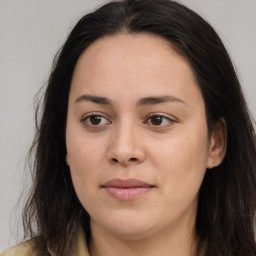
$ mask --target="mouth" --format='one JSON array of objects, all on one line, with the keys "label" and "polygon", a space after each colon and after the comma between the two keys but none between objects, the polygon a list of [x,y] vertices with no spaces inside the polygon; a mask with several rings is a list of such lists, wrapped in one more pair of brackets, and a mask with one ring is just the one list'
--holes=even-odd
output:
[{"label": "mouth", "polygon": [[125,179],[127,180],[119,179],[112,179],[105,183],[102,187],[111,197],[117,199],[117,200],[126,201],[134,200],[145,194],[149,193],[155,186],[153,186],[143,181],[136,179]]}]

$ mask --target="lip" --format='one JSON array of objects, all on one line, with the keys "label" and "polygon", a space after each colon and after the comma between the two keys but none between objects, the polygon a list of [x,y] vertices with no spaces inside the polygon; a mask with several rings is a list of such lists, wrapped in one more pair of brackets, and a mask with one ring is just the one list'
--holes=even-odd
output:
[{"label": "lip", "polygon": [[125,179],[127,180],[121,179],[112,179],[107,182],[102,186],[110,196],[118,200],[125,201],[127,201],[134,200],[147,193],[151,191],[151,190],[155,187],[141,180],[135,179]]}]

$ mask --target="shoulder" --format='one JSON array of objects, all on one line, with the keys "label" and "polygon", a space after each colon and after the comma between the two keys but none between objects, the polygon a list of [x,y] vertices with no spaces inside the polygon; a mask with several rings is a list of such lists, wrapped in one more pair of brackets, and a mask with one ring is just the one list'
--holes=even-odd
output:
[{"label": "shoulder", "polygon": [[32,248],[32,243],[31,241],[27,241],[27,242],[22,243],[15,246],[1,253],[0,252],[0,256],[31,256],[35,255]]},{"label": "shoulder", "polygon": [[[2,253],[0,253],[0,256],[37,256],[38,254],[33,248],[37,242],[36,238],[34,238],[30,240],[19,244],[9,249],[8,249]],[[72,243],[72,254],[70,255],[78,255],[89,256],[89,253],[86,241],[85,235],[82,228],[80,226],[75,233]],[[48,251],[50,255],[55,255],[51,250],[51,249],[47,247]]]}]

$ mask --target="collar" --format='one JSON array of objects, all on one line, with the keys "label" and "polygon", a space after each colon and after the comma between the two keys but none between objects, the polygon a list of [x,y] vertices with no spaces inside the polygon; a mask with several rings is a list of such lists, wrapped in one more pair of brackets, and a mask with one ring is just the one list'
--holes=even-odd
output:
[{"label": "collar", "polygon": [[[82,228],[83,227],[78,227],[77,231],[75,233],[72,244],[72,255],[83,256],[90,256],[89,253],[85,236],[84,232]],[[47,249],[50,255],[53,256],[57,256],[51,249],[48,245],[47,248]]]}]

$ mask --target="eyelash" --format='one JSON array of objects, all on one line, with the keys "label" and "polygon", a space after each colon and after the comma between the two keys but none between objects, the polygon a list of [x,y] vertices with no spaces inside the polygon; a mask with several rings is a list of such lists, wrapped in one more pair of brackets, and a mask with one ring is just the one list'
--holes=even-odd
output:
[{"label": "eyelash", "polygon": [[[99,114],[95,114],[97,113],[93,114],[90,114],[84,117],[83,117],[81,121],[86,125],[90,127],[101,127],[105,125],[96,125],[92,124],[91,120],[90,119],[94,117],[98,117],[102,120],[103,119],[107,120],[108,122],[105,123],[111,123],[107,118]],[[90,123],[90,124],[88,123],[89,121]]]},{"label": "eyelash", "polygon": [[[105,125],[110,124],[111,124],[111,120],[110,122],[109,119],[100,114],[93,114],[93,113],[88,115],[84,117],[83,117],[81,121],[87,126],[94,128],[104,127]],[[142,123],[147,124],[151,120],[151,125],[154,127],[165,127],[170,125],[176,121],[162,114],[152,114]],[[108,122],[105,122],[105,124],[92,124],[92,123],[90,119],[92,118],[100,118],[100,120],[101,122],[103,118],[104,119]],[[152,118],[160,118],[161,123],[159,125],[153,124],[152,123]],[[164,119],[167,123],[166,122],[163,126],[162,123]]]},{"label": "eyelash", "polygon": [[[165,127],[170,125],[175,122],[176,122],[175,120],[171,119],[172,118],[166,116],[162,114],[153,114],[149,116],[144,123],[146,123],[147,125],[148,120],[151,120],[151,125],[155,127]],[[161,118],[161,123],[160,125],[156,125],[152,124],[152,118]],[[162,126],[163,119],[168,123],[163,125]]]}]

